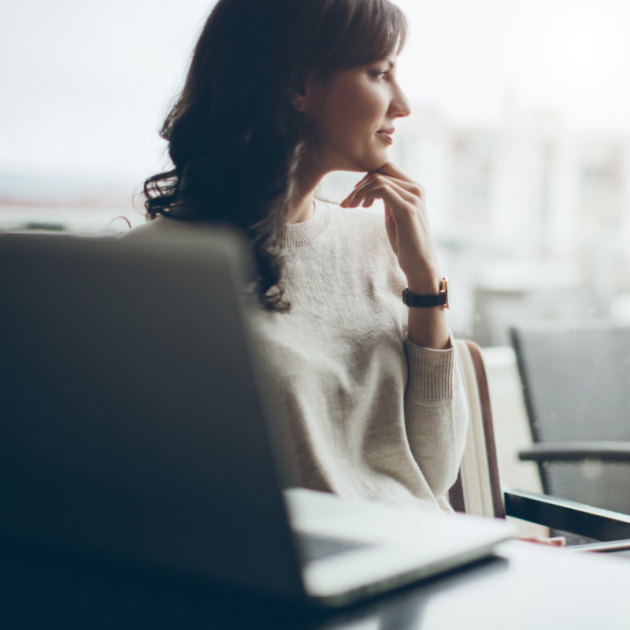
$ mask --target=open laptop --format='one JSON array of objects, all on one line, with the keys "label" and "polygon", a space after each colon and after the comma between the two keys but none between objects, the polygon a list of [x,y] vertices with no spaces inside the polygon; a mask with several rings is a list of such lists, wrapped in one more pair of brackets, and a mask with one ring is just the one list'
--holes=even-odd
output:
[{"label": "open laptop", "polygon": [[342,605],[480,558],[512,533],[507,524],[490,520],[441,515],[365,501],[346,501],[328,494],[284,489],[281,418],[273,410],[272,383],[266,382],[264,362],[257,353],[243,294],[245,247],[232,232],[200,229],[175,229],[170,236],[121,239],[9,234],[0,235],[0,504],[0,539],[155,572],[233,586],[326,606]]}]

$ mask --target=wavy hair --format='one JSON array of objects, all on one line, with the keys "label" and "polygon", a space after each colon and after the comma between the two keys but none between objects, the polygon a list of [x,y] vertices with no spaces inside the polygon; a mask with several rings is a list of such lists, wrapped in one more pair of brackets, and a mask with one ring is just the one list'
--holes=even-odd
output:
[{"label": "wavy hair", "polygon": [[144,182],[145,209],[150,221],[161,215],[180,220],[218,222],[233,226],[248,234],[257,268],[255,274],[258,298],[266,310],[285,311],[291,308],[283,293],[280,236],[288,219],[292,180],[301,151],[308,151],[315,135],[304,117],[291,105],[289,91],[301,92],[306,78],[314,73],[325,79],[336,71],[370,64],[402,49],[408,28],[401,10],[387,0],[219,0],[213,9],[196,44],[184,87],[161,128],[161,136],[168,141],[173,169],[151,176]]}]

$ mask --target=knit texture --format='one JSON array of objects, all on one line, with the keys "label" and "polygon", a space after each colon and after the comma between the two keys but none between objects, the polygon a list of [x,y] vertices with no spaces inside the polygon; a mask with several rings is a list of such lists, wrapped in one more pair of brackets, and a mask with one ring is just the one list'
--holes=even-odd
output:
[{"label": "knit texture", "polygon": [[447,500],[448,489],[455,483],[465,444],[468,414],[462,382],[455,360],[455,349],[433,350],[421,347],[406,339],[407,309],[400,296],[406,283],[387,239],[382,214],[370,210],[342,208],[318,201],[314,216],[305,223],[287,226],[283,234],[286,296],[292,306],[290,313],[258,313],[257,326],[265,356],[280,393],[280,406],[289,422],[289,443],[297,468],[293,484],[350,498],[369,498],[400,504],[419,504],[434,510],[450,510]]},{"label": "knit texture", "polygon": [[[455,483],[463,453],[468,420],[468,409],[454,350],[432,350],[418,346],[406,338],[407,308],[400,298],[406,283],[387,239],[382,214],[369,210],[343,208],[317,201],[314,216],[307,222],[286,226],[281,241],[284,247],[286,296],[293,306],[289,313],[269,313],[257,308],[254,317],[255,330],[278,398],[276,407],[288,424],[287,445],[295,465],[292,485],[335,493],[343,497],[375,499],[398,504],[419,505],[435,511],[451,511],[447,498],[448,490]],[[128,235],[134,237],[182,229],[182,223],[160,218],[134,230]]]}]

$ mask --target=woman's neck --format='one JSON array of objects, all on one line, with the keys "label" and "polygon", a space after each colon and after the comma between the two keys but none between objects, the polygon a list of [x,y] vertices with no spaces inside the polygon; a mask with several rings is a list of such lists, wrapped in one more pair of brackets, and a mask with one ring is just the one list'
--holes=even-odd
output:
[{"label": "woman's neck", "polygon": [[287,223],[292,224],[301,223],[307,221],[313,216],[315,191],[327,173],[326,169],[319,168],[309,160],[305,160],[296,168],[295,178],[295,182],[290,202],[290,211]]},{"label": "woman's neck", "polygon": [[314,208],[314,190],[302,195],[293,195],[290,214],[287,223],[290,224],[295,224],[307,221],[313,216]]}]

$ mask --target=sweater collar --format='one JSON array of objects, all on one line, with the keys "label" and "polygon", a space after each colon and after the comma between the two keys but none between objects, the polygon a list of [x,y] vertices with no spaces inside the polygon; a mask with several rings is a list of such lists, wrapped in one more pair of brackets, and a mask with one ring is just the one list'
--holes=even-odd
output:
[{"label": "sweater collar", "polygon": [[332,220],[332,210],[329,204],[316,199],[313,216],[308,220],[301,223],[286,225],[281,235],[281,242],[282,246],[287,247],[305,245],[313,242],[327,231],[331,224]]}]

